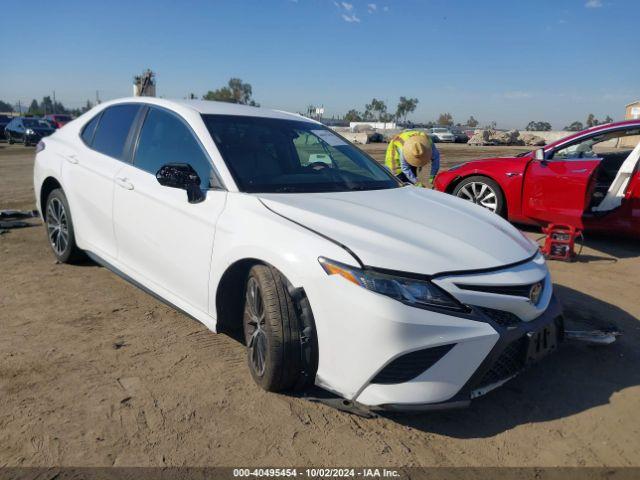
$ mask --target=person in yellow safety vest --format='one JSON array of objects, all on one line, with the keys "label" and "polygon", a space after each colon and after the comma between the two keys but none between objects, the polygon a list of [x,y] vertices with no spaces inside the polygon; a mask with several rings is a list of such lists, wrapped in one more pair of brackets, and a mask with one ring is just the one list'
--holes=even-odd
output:
[{"label": "person in yellow safety vest", "polygon": [[391,141],[386,151],[385,162],[386,167],[403,182],[409,182],[416,185],[421,186],[417,178],[418,168],[422,167],[431,161],[430,182],[433,183],[434,178],[439,169],[440,163],[440,154],[430,137],[421,131],[413,130],[409,130],[396,135]]}]

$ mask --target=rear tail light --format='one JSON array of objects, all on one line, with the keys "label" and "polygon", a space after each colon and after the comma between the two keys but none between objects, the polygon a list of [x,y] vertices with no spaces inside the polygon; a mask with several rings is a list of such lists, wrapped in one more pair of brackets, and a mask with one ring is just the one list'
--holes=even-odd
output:
[{"label": "rear tail light", "polygon": [[45,145],[44,141],[40,140],[36,146],[36,153],[38,153],[44,150],[45,149]]}]

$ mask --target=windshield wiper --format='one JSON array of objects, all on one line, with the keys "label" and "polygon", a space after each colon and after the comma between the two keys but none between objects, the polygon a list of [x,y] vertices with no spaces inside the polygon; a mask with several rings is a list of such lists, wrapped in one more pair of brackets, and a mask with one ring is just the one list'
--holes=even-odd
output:
[{"label": "windshield wiper", "polygon": [[273,193],[299,193],[300,189],[296,187],[292,186],[281,186],[274,189],[273,188]]}]

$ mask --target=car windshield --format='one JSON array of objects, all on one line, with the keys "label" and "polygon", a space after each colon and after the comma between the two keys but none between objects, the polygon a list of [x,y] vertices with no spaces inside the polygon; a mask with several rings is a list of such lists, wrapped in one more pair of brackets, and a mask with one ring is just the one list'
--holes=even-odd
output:
[{"label": "car windshield", "polygon": [[304,121],[228,115],[203,115],[204,121],[226,164],[231,172],[240,190],[253,193],[295,193],[370,190],[396,188],[402,185],[391,173],[356,147],[322,125]]},{"label": "car windshield", "polygon": [[435,133],[449,133],[449,130],[444,128],[434,128],[433,131]]},{"label": "car windshield", "polygon": [[24,119],[23,122],[25,127],[29,127],[34,128],[32,127],[41,128],[50,128],[50,126],[47,122],[43,120],[33,119]]},{"label": "car windshield", "polygon": [[71,117],[67,115],[55,115],[53,118],[57,121],[70,121],[71,119]]}]

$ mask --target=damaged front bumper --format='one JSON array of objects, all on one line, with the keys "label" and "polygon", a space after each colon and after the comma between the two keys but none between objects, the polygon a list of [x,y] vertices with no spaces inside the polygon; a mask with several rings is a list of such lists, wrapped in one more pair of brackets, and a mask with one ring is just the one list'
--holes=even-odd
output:
[{"label": "damaged front bumper", "polygon": [[421,404],[383,404],[368,408],[375,411],[417,412],[464,408],[470,404],[471,400],[480,397],[501,386],[519,374],[531,365],[536,363],[555,351],[564,339],[564,322],[560,305],[556,298],[552,297],[549,306],[542,315],[531,321],[504,326],[488,314],[479,312],[499,335],[498,341],[468,381],[454,397],[444,402]]}]

